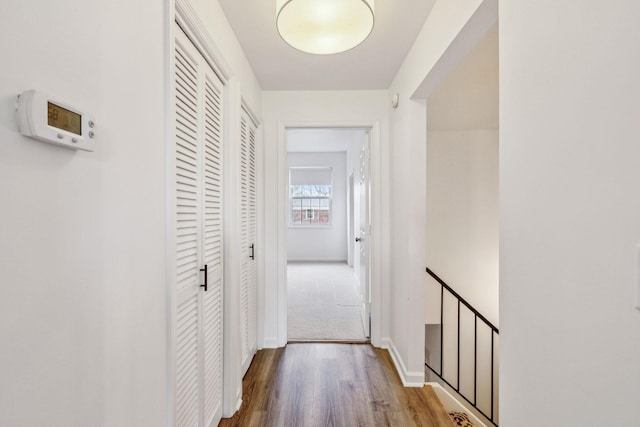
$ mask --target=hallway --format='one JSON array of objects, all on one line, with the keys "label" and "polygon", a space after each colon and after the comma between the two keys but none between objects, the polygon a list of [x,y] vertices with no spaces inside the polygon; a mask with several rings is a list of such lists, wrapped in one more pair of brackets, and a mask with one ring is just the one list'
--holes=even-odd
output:
[{"label": "hallway", "polygon": [[283,348],[262,350],[258,352],[243,382],[243,405],[233,418],[221,420],[220,426],[302,426],[306,427],[343,426],[390,426],[451,427],[453,424],[431,388],[403,388],[388,352],[365,344],[299,343],[290,344]]},{"label": "hallway", "polygon": [[315,263],[307,262],[290,262],[287,267],[288,309],[288,341],[324,340],[329,341],[366,341],[361,318],[361,304],[356,280],[352,269],[348,267],[346,263],[332,262]]}]

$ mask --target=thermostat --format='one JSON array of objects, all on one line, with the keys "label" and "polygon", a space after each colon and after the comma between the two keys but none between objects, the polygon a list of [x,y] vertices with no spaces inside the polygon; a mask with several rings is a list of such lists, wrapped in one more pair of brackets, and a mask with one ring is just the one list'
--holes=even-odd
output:
[{"label": "thermostat", "polygon": [[19,95],[16,109],[18,126],[21,133],[26,136],[46,142],[73,149],[88,151],[94,151],[96,138],[95,129],[95,120],[90,114],[79,108],[35,90],[28,90]]}]

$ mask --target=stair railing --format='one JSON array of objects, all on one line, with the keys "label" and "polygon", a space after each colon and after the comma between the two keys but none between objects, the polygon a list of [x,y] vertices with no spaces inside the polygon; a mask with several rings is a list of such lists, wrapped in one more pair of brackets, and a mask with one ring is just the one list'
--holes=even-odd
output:
[{"label": "stair railing", "polygon": [[[494,387],[494,370],[495,339],[499,334],[499,330],[489,321],[431,270],[427,267],[426,272],[439,283],[441,288],[440,299],[440,368],[438,373],[429,363],[425,363],[426,367],[443,381],[496,427],[498,426],[495,410],[497,396],[495,396]],[[474,345],[474,364],[473,368],[474,376],[473,397],[465,395],[461,390],[460,383],[460,313],[461,305],[465,306],[474,316],[474,329],[473,333]],[[444,348],[444,297],[445,291],[457,300],[457,376],[455,385],[449,382],[443,375]],[[477,372],[478,370],[478,321],[483,322],[491,331],[491,379],[490,383],[491,391],[491,395],[490,400],[491,408],[489,415],[478,406],[477,398],[478,378]]]}]

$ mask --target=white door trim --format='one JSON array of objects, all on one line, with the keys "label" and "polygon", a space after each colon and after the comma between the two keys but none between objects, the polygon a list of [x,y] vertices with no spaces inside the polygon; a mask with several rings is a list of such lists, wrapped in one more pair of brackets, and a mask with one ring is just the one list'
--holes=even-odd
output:
[{"label": "white door trim", "polygon": [[287,342],[287,219],[288,191],[287,140],[286,135],[287,129],[302,128],[365,129],[370,130],[371,136],[370,170],[371,200],[371,252],[370,256],[372,300],[371,309],[371,343],[378,348],[382,346],[382,277],[383,250],[381,237],[383,233],[382,226],[381,180],[382,174],[382,146],[381,125],[379,121],[352,122],[300,122],[278,121],[277,125],[278,153],[277,183],[278,187],[277,208],[278,231],[277,238],[277,316],[278,346],[285,346]]}]

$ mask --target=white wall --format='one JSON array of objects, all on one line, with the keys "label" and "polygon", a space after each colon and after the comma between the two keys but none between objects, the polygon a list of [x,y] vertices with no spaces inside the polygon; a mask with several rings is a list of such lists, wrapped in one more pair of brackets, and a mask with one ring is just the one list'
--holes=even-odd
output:
[{"label": "white wall", "polygon": [[639,2],[624,0],[604,2],[543,1],[539,2],[500,1],[500,211],[501,425],[535,426],[546,425],[640,425],[638,386],[640,382],[640,312],[634,308],[638,275],[637,257],[640,238],[640,200],[638,193],[640,148],[638,111],[640,63]]},{"label": "white wall", "polygon": [[319,227],[289,226],[287,236],[287,260],[292,261],[347,261],[347,223],[346,152],[302,153],[288,152],[288,167],[332,167],[332,188],[331,225]]},{"label": "white wall", "polygon": [[[388,230],[388,169],[384,159],[388,158],[388,96],[386,91],[320,91],[316,92],[278,91],[264,91],[263,95],[264,133],[264,145],[265,255],[265,304],[264,345],[269,348],[286,344],[286,289],[284,285],[286,280],[286,127],[349,127],[376,124],[379,128],[380,139],[374,142],[374,150],[377,150],[374,183],[377,193],[373,202],[377,234],[374,238],[378,259],[374,260],[374,291],[381,293],[373,297],[379,301],[388,301],[388,235],[379,230]],[[373,343],[379,345],[380,337],[388,337],[388,313],[383,305],[372,309],[377,312],[373,319]]]},{"label": "white wall", "polygon": [[[494,324],[498,326],[498,130],[477,130],[473,131],[436,131],[428,133],[427,193],[428,197],[427,212],[427,256],[432,270]],[[438,284],[436,297],[428,300],[430,310],[426,313],[427,323],[439,323],[439,311],[440,293]]]},{"label": "white wall", "polygon": [[497,21],[471,48],[460,60],[449,73],[428,96],[428,131],[453,131],[487,129],[498,129],[499,121],[499,81],[498,77],[499,65],[499,26]]},{"label": "white wall", "polygon": [[[0,426],[158,426],[166,423],[166,314],[164,263],[164,28],[165,11],[162,2],[74,0],[46,1],[3,2],[0,18],[0,49],[3,66],[0,71],[0,265]],[[18,132],[14,117],[15,95],[31,87],[47,91],[94,113],[97,123],[97,149],[94,153],[77,152],[22,137]]]}]

